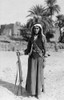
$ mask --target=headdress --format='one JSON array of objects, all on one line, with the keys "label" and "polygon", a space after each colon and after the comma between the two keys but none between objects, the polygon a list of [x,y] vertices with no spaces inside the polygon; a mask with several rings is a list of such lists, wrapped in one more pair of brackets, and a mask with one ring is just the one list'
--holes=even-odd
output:
[{"label": "headdress", "polygon": [[41,28],[41,32],[42,36],[44,36],[43,31],[42,25],[40,24],[36,24],[32,27],[37,27]]},{"label": "headdress", "polygon": [[41,28],[42,30],[42,25],[40,24],[35,24],[34,27],[36,27],[36,26]]}]

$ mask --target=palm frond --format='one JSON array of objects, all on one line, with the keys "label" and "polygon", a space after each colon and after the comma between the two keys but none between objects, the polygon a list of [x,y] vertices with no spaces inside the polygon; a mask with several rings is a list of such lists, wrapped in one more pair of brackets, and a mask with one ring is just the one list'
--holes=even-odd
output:
[{"label": "palm frond", "polygon": [[60,11],[60,7],[57,5],[56,4],[53,8],[53,10],[57,12],[58,14]]},{"label": "palm frond", "polygon": [[53,5],[58,1],[56,0],[46,0],[45,3],[46,1],[47,5]]},{"label": "palm frond", "polygon": [[50,16],[54,15],[55,12],[59,13],[60,9],[59,5],[56,4],[57,0],[46,0],[47,8],[49,12],[50,15],[48,16],[52,15]]},{"label": "palm frond", "polygon": [[44,7],[41,5],[35,5],[37,6],[33,6],[29,11],[30,14],[26,17],[32,16],[31,17],[35,15],[40,16],[41,16],[44,11],[45,13],[45,7]]}]

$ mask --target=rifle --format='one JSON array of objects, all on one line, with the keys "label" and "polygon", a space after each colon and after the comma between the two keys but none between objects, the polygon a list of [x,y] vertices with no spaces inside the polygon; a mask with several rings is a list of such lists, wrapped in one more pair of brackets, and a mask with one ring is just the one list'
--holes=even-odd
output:
[{"label": "rifle", "polygon": [[16,53],[18,61],[17,60],[17,65],[18,69],[17,70],[15,82],[15,87],[17,82],[18,76],[19,74],[19,83],[17,93],[18,96],[19,92],[20,92],[21,95],[22,91],[21,87],[22,89],[21,84],[23,80],[22,77],[22,68],[20,58],[20,52],[18,50]]}]

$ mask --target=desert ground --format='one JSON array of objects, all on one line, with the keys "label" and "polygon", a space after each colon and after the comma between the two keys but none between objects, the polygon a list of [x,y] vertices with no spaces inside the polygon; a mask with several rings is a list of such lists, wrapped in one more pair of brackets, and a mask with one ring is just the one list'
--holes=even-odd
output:
[{"label": "desert ground", "polygon": [[[15,81],[17,69],[18,68],[17,63],[17,59],[16,52],[8,51],[0,51],[0,100],[38,100],[34,97],[32,97],[27,94],[25,90],[25,86],[27,73],[28,55],[24,55],[20,56],[22,68],[22,74],[23,78],[22,87],[22,94],[20,95],[15,94],[17,93],[17,91],[18,87],[16,86],[14,89],[15,83]],[[64,100],[64,49],[59,49],[58,52],[57,52],[53,50],[49,50],[47,53],[51,55],[49,57],[48,55],[45,59],[44,77],[44,81],[45,93],[42,93],[39,99],[42,100]],[[18,81],[17,79],[17,83],[16,85],[18,85]]]}]

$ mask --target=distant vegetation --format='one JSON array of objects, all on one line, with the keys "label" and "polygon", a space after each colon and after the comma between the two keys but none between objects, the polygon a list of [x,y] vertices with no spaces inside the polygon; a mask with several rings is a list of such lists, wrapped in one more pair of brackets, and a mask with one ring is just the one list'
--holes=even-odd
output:
[{"label": "distant vegetation", "polygon": [[[64,25],[64,15],[60,15],[59,13],[60,11],[60,7],[57,3],[57,0],[45,0],[46,6],[41,5],[43,4],[39,5],[36,5],[30,8],[29,12],[28,10],[29,14],[26,16],[29,17],[28,21],[27,22],[24,26],[24,34],[26,35],[24,35],[27,39],[31,33],[31,27],[36,23],[40,23],[44,29],[44,33],[46,36],[48,41],[52,36],[53,38],[53,33],[55,32],[54,29],[56,26],[57,25],[58,26],[60,30],[59,29],[60,33],[60,41],[63,42],[64,42],[64,41],[61,40],[61,29]],[[55,13],[57,13],[57,17],[56,15],[57,20],[55,22],[53,19],[53,15],[54,17]]]},{"label": "distant vegetation", "polygon": [[[34,24],[39,23],[42,25],[44,34],[46,35],[47,41],[48,42],[50,42],[50,38],[54,38],[56,30],[59,29],[56,34],[58,34],[58,36],[60,32],[59,40],[58,38],[58,42],[60,42],[64,43],[64,29],[62,29],[64,26],[64,16],[62,13],[61,15],[59,14],[60,10],[60,8],[58,4],[57,5],[57,0],[45,0],[46,6],[41,5],[43,4],[39,5],[40,4],[31,7],[28,12],[29,14],[26,16],[30,19],[28,19],[26,24],[22,25],[21,24],[20,22],[16,22],[14,25],[13,23],[8,25],[1,25],[2,28],[0,30],[0,35],[3,37],[0,37],[0,43],[4,43],[5,44],[5,48],[7,48],[5,43],[9,44],[8,45],[8,50],[13,50],[13,51],[18,49],[20,50],[22,49],[23,43],[24,45],[25,46],[26,46],[27,42],[31,36],[31,29]],[[53,19],[53,15],[54,17],[55,13],[57,13],[56,17],[57,19],[55,22]],[[5,36],[5,37],[2,36],[6,35]],[[2,47],[4,47],[3,44]],[[62,46],[59,47],[62,48]],[[26,47],[23,47],[23,49],[24,48]]]}]

